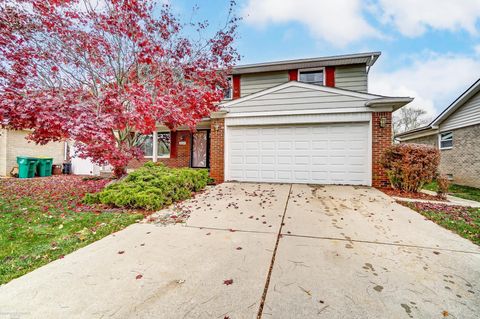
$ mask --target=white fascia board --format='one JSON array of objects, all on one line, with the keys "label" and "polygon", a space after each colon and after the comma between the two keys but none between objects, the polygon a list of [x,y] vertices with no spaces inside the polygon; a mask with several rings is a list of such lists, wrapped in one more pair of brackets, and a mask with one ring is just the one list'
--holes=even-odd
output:
[{"label": "white fascia board", "polygon": [[308,114],[295,114],[268,116],[261,117],[257,116],[247,117],[227,117],[225,120],[225,126],[239,126],[252,125],[256,126],[269,125],[281,125],[304,124],[334,123],[351,122],[368,122],[371,118],[371,113],[365,112],[359,112],[355,113]]},{"label": "white fascia board", "polygon": [[365,101],[365,106],[374,108],[383,107],[388,106],[386,107],[391,107],[393,111],[397,110],[402,107],[411,102],[415,98],[407,97],[384,97],[382,98],[372,99],[366,102]]},{"label": "white fascia board", "polygon": [[433,135],[438,134],[438,129],[436,129],[432,128],[432,129],[415,133],[410,134],[405,136],[396,137],[394,138],[400,141],[406,141],[414,139]]},{"label": "white fascia board", "polygon": [[301,115],[327,114],[333,114],[356,113],[370,113],[374,111],[389,111],[391,108],[382,108],[373,110],[373,109],[365,107],[359,108],[347,108],[325,109],[301,110],[273,111],[255,112],[245,112],[227,113],[226,118],[252,117],[266,117],[270,116]]}]

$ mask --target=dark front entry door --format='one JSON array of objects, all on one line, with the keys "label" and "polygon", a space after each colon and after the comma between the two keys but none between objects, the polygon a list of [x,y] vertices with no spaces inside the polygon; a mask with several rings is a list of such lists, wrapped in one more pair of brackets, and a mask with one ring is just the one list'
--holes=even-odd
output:
[{"label": "dark front entry door", "polygon": [[209,130],[200,130],[192,134],[191,166],[194,168],[209,168]]}]

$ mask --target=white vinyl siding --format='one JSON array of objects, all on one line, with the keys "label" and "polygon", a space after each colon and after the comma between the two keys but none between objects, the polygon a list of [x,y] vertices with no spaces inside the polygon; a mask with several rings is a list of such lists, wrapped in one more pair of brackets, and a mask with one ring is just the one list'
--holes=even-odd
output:
[{"label": "white vinyl siding", "polygon": [[366,64],[355,64],[357,65],[341,66],[337,66],[335,69],[335,86],[339,88],[345,89],[362,92],[367,92],[368,86],[366,68]]},{"label": "white vinyl siding", "polygon": [[287,71],[280,71],[276,72],[272,72],[252,74],[242,74],[240,78],[240,83],[241,97],[247,96],[254,93],[276,86],[283,83],[288,82],[289,79]]},{"label": "white vinyl siding", "polygon": [[468,126],[478,124],[480,124],[480,93],[478,93],[474,96],[452,114],[440,124],[440,130],[445,131]]},{"label": "white vinyl siding", "polygon": [[299,125],[241,126],[228,128],[227,159],[227,179],[241,181],[328,184],[341,184],[370,185],[369,138],[369,122],[362,123],[340,123]]},{"label": "white vinyl siding", "polygon": [[360,108],[364,107],[366,99],[338,94],[329,92],[324,92],[307,88],[292,86],[261,96],[245,101],[236,104],[226,108],[230,113],[245,112],[280,111],[284,110],[287,111],[300,110],[323,109]]}]

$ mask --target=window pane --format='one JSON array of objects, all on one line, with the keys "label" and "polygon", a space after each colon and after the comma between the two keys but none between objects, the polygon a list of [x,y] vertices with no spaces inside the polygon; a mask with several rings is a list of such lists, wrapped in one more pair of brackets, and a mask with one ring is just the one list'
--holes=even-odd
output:
[{"label": "window pane", "polygon": [[453,140],[449,140],[445,141],[441,141],[441,148],[446,148],[453,147]]},{"label": "window pane", "polygon": [[145,135],[141,138],[143,138],[143,141],[142,148],[144,152],[144,156],[153,156],[153,136],[151,135]]},{"label": "window pane", "polygon": [[312,84],[323,85],[323,71],[303,71],[305,72],[300,72],[300,82],[308,83]]},{"label": "window pane", "polygon": [[440,148],[449,148],[453,147],[453,132],[445,132],[440,134]]},{"label": "window pane", "polygon": [[171,142],[170,133],[158,133],[157,138],[158,142],[158,146],[157,155],[161,157],[166,157],[170,155]]},{"label": "window pane", "polygon": [[441,140],[452,140],[453,136],[452,132],[448,132],[446,133],[442,133],[441,136]]},{"label": "window pane", "polygon": [[225,89],[224,94],[224,99],[232,99],[232,92],[233,94],[232,87],[232,78],[230,77],[229,76],[227,80],[228,84],[228,87]]}]

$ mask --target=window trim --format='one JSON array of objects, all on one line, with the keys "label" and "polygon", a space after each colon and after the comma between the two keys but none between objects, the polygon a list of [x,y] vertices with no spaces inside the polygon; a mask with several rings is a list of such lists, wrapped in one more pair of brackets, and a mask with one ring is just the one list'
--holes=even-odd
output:
[{"label": "window trim", "polygon": [[[448,150],[453,148],[453,135],[453,131],[443,131],[445,132],[440,132],[438,135],[438,145],[440,150]],[[444,134],[448,134],[449,132],[452,136],[451,138],[452,144],[452,146],[446,147],[442,147],[442,135]]]},{"label": "window trim", "polygon": [[229,97],[224,97],[223,101],[224,100],[233,100],[233,89],[234,91],[233,84],[233,75],[228,75],[227,77],[227,81],[229,84],[230,89],[230,93]]},{"label": "window trim", "polygon": [[305,82],[304,82],[300,80],[300,76],[301,72],[307,72],[318,71],[322,71],[323,77],[323,82],[322,86],[326,86],[326,76],[325,67],[317,67],[315,68],[308,68],[298,69],[297,74],[297,76],[298,82],[307,84],[316,85],[316,84]]},{"label": "window trim", "polygon": [[[159,156],[157,153],[157,160],[158,158],[162,159],[171,158],[171,142],[173,141],[170,141],[170,149],[169,154]],[[154,158],[153,153],[151,154],[153,155],[144,155],[144,158],[151,159],[153,159]],[[171,137],[171,132],[169,131],[157,131],[157,135],[159,133],[165,134],[163,133],[169,133]],[[150,135],[152,138],[152,144],[153,142],[153,135],[154,133],[150,134],[147,135]],[[152,152],[153,152],[153,145],[152,147]],[[157,151],[158,153],[158,150]]]}]

